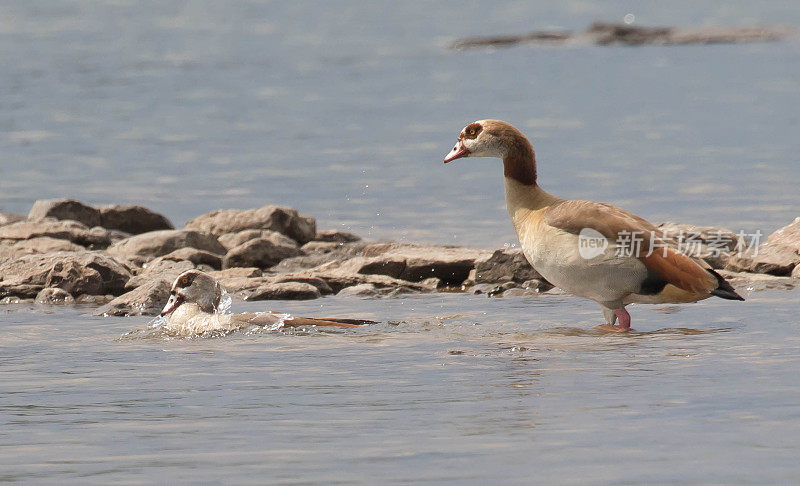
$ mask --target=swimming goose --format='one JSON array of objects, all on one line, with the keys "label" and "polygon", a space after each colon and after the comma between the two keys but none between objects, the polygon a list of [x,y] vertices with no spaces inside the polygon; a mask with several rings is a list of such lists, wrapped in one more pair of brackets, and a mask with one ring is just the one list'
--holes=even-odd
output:
[{"label": "swimming goose", "polygon": [[640,217],[612,205],[597,202],[563,199],[550,195],[538,185],[534,150],[526,137],[511,124],[498,120],[480,120],[466,126],[461,132],[453,149],[444,159],[445,163],[464,157],[497,157],[503,160],[507,209],[527,260],[547,280],[569,293],[596,301],[602,308],[606,324],[597,327],[603,331],[626,332],[630,330],[631,317],[625,306],[632,303],[680,303],[693,302],[715,296],[733,300],[743,300],[723,277],[713,270],[705,261],[682,254],[673,246],[658,239],[655,226]]},{"label": "swimming goose", "polygon": [[177,277],[171,288],[169,300],[160,314],[165,319],[163,329],[181,335],[192,335],[210,331],[232,331],[254,325],[264,327],[302,327],[306,326],[329,327],[357,327],[364,324],[374,323],[372,321],[349,319],[325,319],[297,317],[269,312],[254,313],[227,314],[219,312],[224,290],[212,276],[197,270],[188,270]]}]

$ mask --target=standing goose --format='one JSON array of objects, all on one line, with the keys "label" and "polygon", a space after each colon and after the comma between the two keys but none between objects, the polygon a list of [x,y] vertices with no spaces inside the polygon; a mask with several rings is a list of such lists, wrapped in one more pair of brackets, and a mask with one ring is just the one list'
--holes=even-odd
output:
[{"label": "standing goose", "polygon": [[[602,308],[606,323],[597,328],[605,331],[626,332],[630,330],[631,316],[624,307],[631,303],[678,303],[693,302],[715,296],[733,300],[744,300],[726,280],[701,259],[687,256],[656,238],[656,226],[633,214],[610,204],[589,201],[560,199],[545,192],[537,183],[535,153],[528,139],[511,124],[498,120],[480,120],[466,126],[461,132],[454,148],[444,159],[445,163],[464,157],[502,157],[504,168],[506,205],[525,256],[532,266],[551,283],[572,294],[596,301]],[[601,243],[594,252],[580,251],[581,240],[588,236],[599,238]],[[641,252],[634,247],[626,249],[623,241],[633,242],[632,235],[639,238]]]},{"label": "standing goose", "polygon": [[263,327],[279,326],[288,327],[303,327],[307,326],[328,327],[356,327],[366,324],[373,324],[373,321],[335,318],[311,318],[297,317],[269,312],[230,314],[219,313],[223,292],[221,285],[211,276],[198,270],[189,270],[179,275],[172,285],[169,300],[160,314],[165,320],[163,329],[181,335],[193,335],[211,331],[232,331],[255,325]]}]

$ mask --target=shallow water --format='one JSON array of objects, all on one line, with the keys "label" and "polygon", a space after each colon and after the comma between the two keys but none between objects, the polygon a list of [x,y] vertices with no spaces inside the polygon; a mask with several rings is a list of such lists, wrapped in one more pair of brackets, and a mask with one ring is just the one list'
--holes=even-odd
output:
[{"label": "shallow water", "polygon": [[500,299],[453,294],[370,300],[327,298],[312,302],[235,303],[233,311],[283,310],[298,313],[398,320],[355,330],[237,333],[218,339],[118,339],[132,328],[145,328],[149,318],[96,318],[71,310],[3,308],[0,342],[3,428],[0,437],[1,479],[82,484],[120,482],[283,483],[404,481],[544,483],[794,483],[800,480],[800,422],[798,292],[770,291],[751,294],[746,305],[718,300],[680,308],[633,306],[634,332],[631,336],[603,335],[591,330],[602,318],[595,305],[566,295]]},{"label": "shallow water", "polygon": [[[91,203],[138,203],[160,210],[178,224],[208,210],[279,203],[318,218],[320,228],[345,228],[369,237],[493,247],[517,242],[505,213],[499,162],[486,159],[461,160],[444,167],[441,160],[466,122],[485,117],[507,118],[535,142],[542,185],[554,194],[613,202],[654,221],[670,220],[769,233],[798,216],[800,41],[744,45],[620,48],[517,48],[455,52],[445,46],[457,37],[556,28],[582,29],[595,20],[618,20],[631,11],[631,2],[439,2],[154,2],[71,3],[47,0],[0,4],[0,210],[25,213],[38,198],[71,196]],[[382,322],[359,330],[237,333],[218,339],[118,339],[127,331],[146,328],[148,318],[96,318],[86,308],[0,307],[0,482],[97,484],[169,482],[222,483],[449,482],[484,483],[800,483],[800,424],[798,291],[769,291],[748,295],[748,302],[707,301],[694,306],[632,308],[636,334],[606,337],[591,330],[602,319],[596,304],[567,296],[498,299],[447,294],[373,300],[328,298],[310,302],[234,303],[234,312],[272,309],[310,316],[353,316]],[[791,2],[677,2],[634,8],[640,25],[800,24],[800,6]]]}]

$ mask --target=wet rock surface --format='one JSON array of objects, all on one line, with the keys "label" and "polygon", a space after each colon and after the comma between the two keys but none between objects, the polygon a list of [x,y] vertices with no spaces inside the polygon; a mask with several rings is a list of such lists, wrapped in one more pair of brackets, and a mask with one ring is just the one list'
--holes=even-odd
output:
[{"label": "wet rock surface", "polygon": [[[9,216],[0,227],[0,303],[27,303],[101,305],[98,315],[154,315],[164,307],[172,281],[181,273],[192,268],[208,272],[235,297],[250,300],[312,299],[335,294],[357,298],[384,298],[410,293],[458,291],[504,298],[533,296],[558,292],[531,267],[518,247],[490,250],[441,245],[364,241],[350,232],[317,230],[314,220],[285,207],[267,206],[258,209],[216,211],[191,220],[191,228],[149,231],[133,235],[129,234],[149,227],[141,222],[150,219],[153,225],[167,225],[169,221],[140,206],[105,206],[99,209],[71,200],[40,201],[31,212],[37,219]],[[726,229],[673,223],[659,225],[665,239],[687,251],[731,253],[723,257],[705,256],[713,267],[719,268],[735,287],[747,291],[793,288],[800,277],[800,218],[769,236],[762,245],[739,254],[739,250],[751,244]],[[114,215],[113,228],[86,225],[70,216],[92,223],[92,209]]]},{"label": "wet rock surface", "polygon": [[624,24],[597,22],[592,24],[584,32],[572,31],[535,31],[524,34],[481,37],[471,37],[458,40],[451,44],[451,48],[459,49],[495,47],[507,47],[520,44],[581,46],[594,45],[602,46],[619,45],[633,46],[650,45],[678,45],[759,42],[779,41],[795,34],[796,30],[789,26],[749,26],[688,28],[666,27],[643,27]]}]

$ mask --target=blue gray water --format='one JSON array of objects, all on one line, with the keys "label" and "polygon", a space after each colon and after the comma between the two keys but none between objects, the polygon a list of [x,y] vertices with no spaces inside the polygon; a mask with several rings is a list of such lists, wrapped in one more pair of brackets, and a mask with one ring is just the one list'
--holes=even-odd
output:
[{"label": "blue gray water", "polygon": [[[445,166],[440,162],[464,124],[483,117],[503,118],[521,127],[535,143],[542,186],[560,196],[611,201],[654,221],[670,220],[768,233],[799,216],[800,40],[765,44],[628,48],[516,48],[454,52],[445,48],[454,38],[551,28],[582,29],[595,20],[617,21],[632,12],[640,25],[800,24],[800,7],[792,2],[665,2],[661,5],[624,1],[415,2],[42,2],[3,1],[0,11],[0,210],[25,213],[35,199],[70,196],[92,203],[139,203],[161,211],[177,224],[212,209],[280,203],[317,217],[321,228],[345,228],[370,237],[494,247],[516,242],[504,208],[499,161],[467,158]],[[595,304],[563,295],[511,300],[447,294],[380,300],[328,298],[311,302],[235,303],[234,311],[271,309],[309,315],[353,315],[383,322],[369,329],[337,333],[241,334],[213,340],[117,340],[125,331],[146,326],[147,318],[89,318],[90,309],[0,308],[0,480],[45,483],[283,483],[404,481],[550,483],[666,482],[675,483],[799,483],[798,292],[749,293],[747,304],[713,301],[682,307],[633,307],[635,336],[603,336],[587,331],[601,319]]]}]

